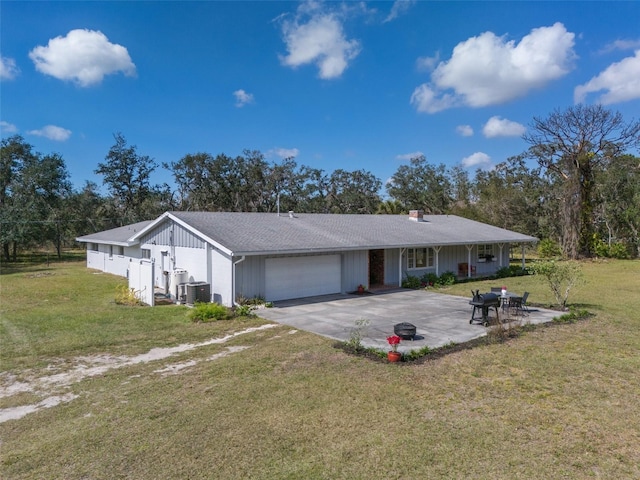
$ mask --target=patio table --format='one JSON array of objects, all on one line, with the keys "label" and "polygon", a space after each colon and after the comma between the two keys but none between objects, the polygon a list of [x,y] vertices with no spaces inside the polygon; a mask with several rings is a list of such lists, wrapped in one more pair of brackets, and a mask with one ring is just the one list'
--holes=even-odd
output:
[{"label": "patio table", "polygon": [[500,295],[501,303],[501,308],[503,312],[507,312],[508,315],[510,313],[509,308],[510,303],[512,299],[520,299],[523,297],[522,296],[508,291],[503,294]]}]

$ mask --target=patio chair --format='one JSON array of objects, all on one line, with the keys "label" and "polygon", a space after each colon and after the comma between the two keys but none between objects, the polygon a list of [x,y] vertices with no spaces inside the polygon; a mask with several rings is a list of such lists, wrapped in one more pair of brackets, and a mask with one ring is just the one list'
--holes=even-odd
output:
[{"label": "patio chair", "polygon": [[523,315],[530,314],[526,304],[529,294],[529,292],[524,292],[523,297],[511,297],[509,303],[509,308],[515,310],[516,316],[519,313]]}]

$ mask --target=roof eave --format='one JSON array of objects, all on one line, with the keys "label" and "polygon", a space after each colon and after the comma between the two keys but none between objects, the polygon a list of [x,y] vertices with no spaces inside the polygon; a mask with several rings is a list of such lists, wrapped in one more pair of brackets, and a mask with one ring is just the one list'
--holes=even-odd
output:
[{"label": "roof eave", "polygon": [[81,243],[96,243],[100,244],[126,247],[130,247],[140,244],[137,240],[132,242],[131,240],[123,242],[121,241],[116,241],[104,239],[82,237],[78,237],[74,240]]},{"label": "roof eave", "polygon": [[350,246],[307,248],[296,248],[277,250],[245,250],[229,251],[233,257],[244,256],[292,255],[309,254],[320,253],[336,253],[348,251],[354,251],[380,249],[411,248],[426,247],[451,246],[463,246],[472,244],[476,245],[483,244],[508,243],[537,243],[538,239],[533,237],[523,239],[495,240],[476,242],[440,242],[412,244],[374,245]]}]

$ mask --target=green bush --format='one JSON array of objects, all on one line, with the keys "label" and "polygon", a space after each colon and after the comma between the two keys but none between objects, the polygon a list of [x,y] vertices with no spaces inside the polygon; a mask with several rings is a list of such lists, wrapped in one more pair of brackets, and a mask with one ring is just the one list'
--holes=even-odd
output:
[{"label": "green bush", "polygon": [[429,346],[425,346],[421,348],[416,350],[412,350],[404,354],[404,360],[406,361],[410,361],[418,359],[425,356],[429,354],[433,351]]},{"label": "green bush", "polygon": [[557,262],[553,261],[536,262],[531,267],[534,273],[543,277],[551,290],[555,298],[558,305],[564,309],[567,305],[567,302],[570,291],[576,286],[584,284],[584,277],[580,263],[575,262]]},{"label": "green bush", "polygon": [[143,304],[140,300],[136,295],[134,289],[129,289],[127,285],[121,284],[116,287],[115,303],[119,305],[134,306],[140,306]]},{"label": "green bush", "polygon": [[233,317],[233,314],[231,310],[225,306],[215,303],[196,303],[192,309],[188,313],[190,319],[195,322],[208,322],[229,319]]},{"label": "green bush", "polygon": [[244,305],[239,305],[235,307],[235,315],[238,316],[246,316],[244,317],[252,316],[254,315],[253,311],[255,307],[253,305],[249,304],[242,304]]},{"label": "green bush", "polygon": [[554,317],[552,321],[555,323],[575,323],[576,321],[585,319],[590,317],[592,314],[585,309],[580,309],[578,310],[571,308],[569,313],[564,314],[558,317]]},{"label": "green bush", "polygon": [[434,273],[430,272],[425,274],[421,277],[421,281],[423,285],[429,286],[433,286],[438,285],[439,280],[438,276]]},{"label": "green bush", "polygon": [[626,259],[630,258],[629,252],[625,244],[616,242],[610,245],[605,242],[594,233],[591,246],[594,254],[599,257],[622,259]]},{"label": "green bush", "polygon": [[449,271],[445,272],[440,276],[438,280],[438,284],[445,286],[447,286],[452,285],[456,283],[456,276],[453,272]]},{"label": "green bush", "polygon": [[420,278],[416,276],[406,274],[405,280],[404,278],[402,282],[402,287],[404,288],[417,289],[421,288],[422,284]]},{"label": "green bush", "polygon": [[632,256],[629,254],[629,250],[625,244],[621,243],[613,243],[609,248],[609,255],[611,258],[622,259],[628,259]]},{"label": "green bush", "polygon": [[506,266],[507,267],[502,267],[497,270],[495,274],[496,278],[506,278],[511,276],[511,271],[510,267]]},{"label": "green bush", "polygon": [[[452,285],[456,283],[456,277],[453,272],[447,271],[438,277],[435,273],[431,272],[425,274],[420,278],[421,286],[441,286]],[[420,288],[418,287],[408,287],[411,288]]]},{"label": "green bush", "polygon": [[495,276],[497,278],[505,278],[519,276],[529,275],[530,273],[528,269],[524,268],[524,270],[521,266],[513,265],[502,267],[496,271]]},{"label": "green bush", "polygon": [[559,244],[553,240],[547,238],[541,240],[537,247],[538,255],[542,258],[554,258],[562,256],[562,252],[561,248]]},{"label": "green bush", "polygon": [[349,339],[346,343],[349,347],[357,351],[361,350],[363,348],[362,343],[362,339],[365,335],[368,328],[370,324],[370,320],[364,318],[360,318],[355,321],[355,327],[351,330]]}]

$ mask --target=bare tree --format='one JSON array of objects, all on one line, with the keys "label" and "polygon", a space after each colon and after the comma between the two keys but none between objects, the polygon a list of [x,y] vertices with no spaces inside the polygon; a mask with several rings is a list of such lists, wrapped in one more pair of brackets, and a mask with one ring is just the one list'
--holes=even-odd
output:
[{"label": "bare tree", "polygon": [[563,111],[557,110],[546,118],[534,118],[530,131],[522,137],[531,145],[529,152],[548,173],[557,178],[562,186],[562,234],[561,243],[564,255],[571,259],[591,255],[590,244],[594,229],[593,218],[595,193],[594,189],[596,172],[600,169],[605,168],[612,159],[625,152],[628,148],[640,146],[640,122],[636,121],[625,123],[621,114],[606,109],[600,105],[585,105],[579,104]]}]

